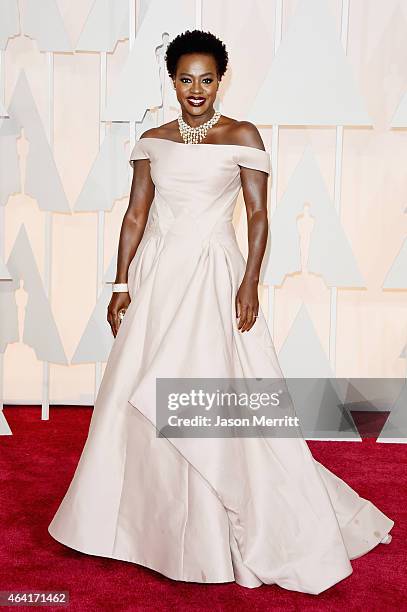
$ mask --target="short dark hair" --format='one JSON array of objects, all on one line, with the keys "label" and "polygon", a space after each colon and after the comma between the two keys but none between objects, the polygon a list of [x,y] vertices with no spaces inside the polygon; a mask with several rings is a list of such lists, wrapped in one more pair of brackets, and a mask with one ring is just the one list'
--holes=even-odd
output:
[{"label": "short dark hair", "polygon": [[202,53],[209,54],[213,56],[217,65],[217,72],[220,81],[226,71],[228,60],[228,54],[224,43],[210,32],[195,29],[191,31],[187,30],[183,33],[176,36],[168,45],[165,57],[166,65],[168,73],[171,78],[175,78],[178,60],[182,55],[190,53]]}]

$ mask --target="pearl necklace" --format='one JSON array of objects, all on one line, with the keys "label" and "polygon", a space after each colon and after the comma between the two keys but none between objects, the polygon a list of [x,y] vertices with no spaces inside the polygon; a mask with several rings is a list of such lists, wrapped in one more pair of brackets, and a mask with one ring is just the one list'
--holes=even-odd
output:
[{"label": "pearl necklace", "polygon": [[204,123],[198,126],[194,127],[189,126],[183,119],[181,113],[178,117],[179,130],[183,139],[184,143],[189,144],[197,144],[203,140],[206,136],[209,129],[215,125],[220,118],[221,114],[217,109],[211,119]]}]

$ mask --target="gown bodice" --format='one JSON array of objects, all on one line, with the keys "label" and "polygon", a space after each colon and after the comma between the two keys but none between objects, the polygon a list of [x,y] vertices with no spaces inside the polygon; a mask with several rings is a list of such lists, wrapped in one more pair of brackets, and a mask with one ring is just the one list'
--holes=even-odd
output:
[{"label": "gown bodice", "polygon": [[[146,231],[154,227],[166,235],[169,229],[178,236],[192,233],[199,228],[199,235],[205,240],[215,229],[226,228],[232,223],[233,210],[241,187],[240,166],[262,171],[270,175],[270,157],[268,152],[257,148],[239,145],[201,143],[197,144],[185,144],[165,139],[145,137],[137,141],[131,153],[129,163],[133,166],[136,159],[150,159],[151,177],[155,187],[155,192],[150,221]],[[230,229],[225,230],[230,234]]]}]

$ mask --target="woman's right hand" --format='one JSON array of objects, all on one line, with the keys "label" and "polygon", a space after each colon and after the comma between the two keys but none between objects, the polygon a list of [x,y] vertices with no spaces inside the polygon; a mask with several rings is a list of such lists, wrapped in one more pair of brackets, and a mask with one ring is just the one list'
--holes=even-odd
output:
[{"label": "woman's right hand", "polygon": [[128,292],[116,292],[112,294],[112,296],[107,311],[107,320],[110,324],[113,335],[116,337],[121,322],[118,314],[121,309],[127,309],[131,301],[130,296]]}]

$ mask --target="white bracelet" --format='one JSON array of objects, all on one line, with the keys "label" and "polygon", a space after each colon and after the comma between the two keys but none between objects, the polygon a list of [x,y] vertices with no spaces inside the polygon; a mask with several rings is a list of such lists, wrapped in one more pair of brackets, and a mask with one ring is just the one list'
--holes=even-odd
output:
[{"label": "white bracelet", "polygon": [[128,292],[128,284],[126,283],[114,283],[112,286],[112,292]]}]

